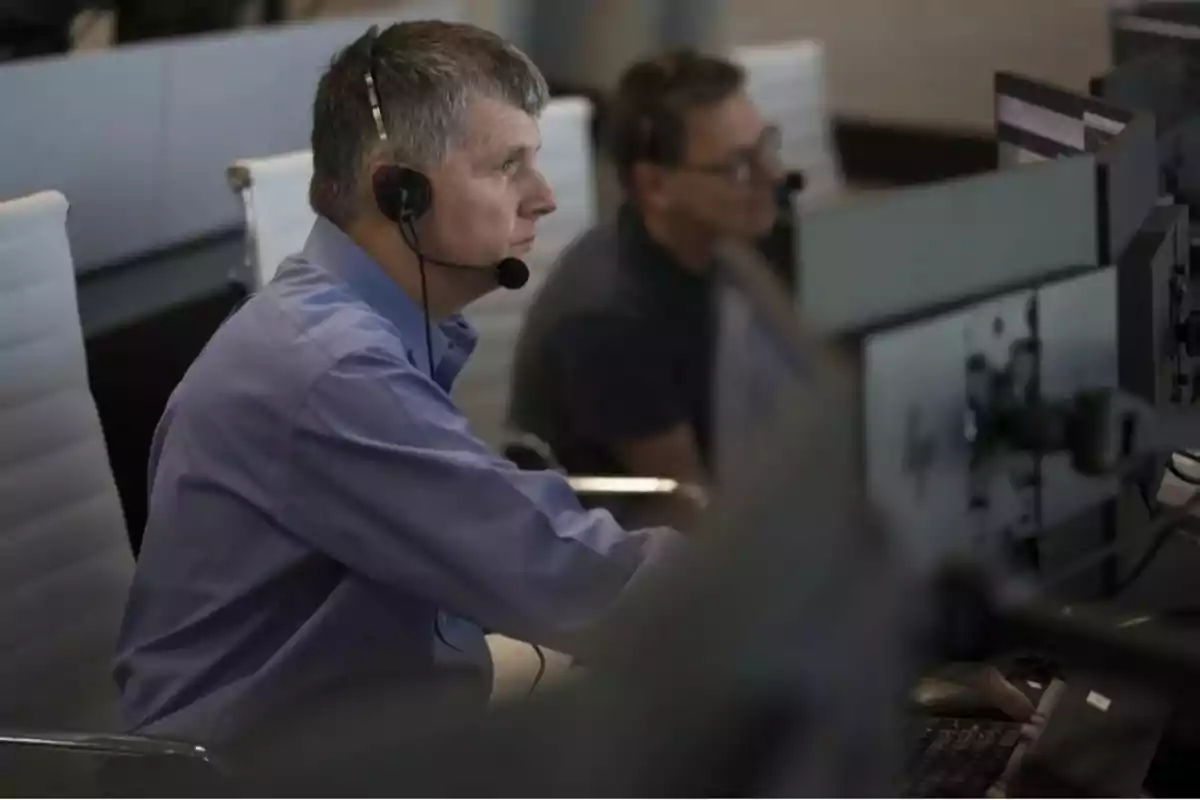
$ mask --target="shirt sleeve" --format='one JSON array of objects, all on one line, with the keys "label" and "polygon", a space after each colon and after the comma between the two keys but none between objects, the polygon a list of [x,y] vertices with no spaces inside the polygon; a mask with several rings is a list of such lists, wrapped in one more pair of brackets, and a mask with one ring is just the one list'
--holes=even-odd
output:
[{"label": "shirt sleeve", "polygon": [[438,607],[505,635],[558,647],[613,607],[635,576],[679,541],[679,534],[667,529],[624,531],[606,511],[584,511],[563,477],[554,472],[524,472],[497,456],[471,434],[466,421],[446,394],[422,373],[384,353],[362,352],[342,358],[313,384],[293,429],[283,516],[289,528],[313,547],[369,579],[435,603]]},{"label": "shirt sleeve", "polygon": [[665,432],[690,419],[679,397],[670,360],[661,341],[649,334],[644,323],[631,316],[594,317],[574,319],[562,331],[554,350],[562,380],[558,390],[564,399],[564,410],[578,435],[599,442],[613,442],[650,436]]}]

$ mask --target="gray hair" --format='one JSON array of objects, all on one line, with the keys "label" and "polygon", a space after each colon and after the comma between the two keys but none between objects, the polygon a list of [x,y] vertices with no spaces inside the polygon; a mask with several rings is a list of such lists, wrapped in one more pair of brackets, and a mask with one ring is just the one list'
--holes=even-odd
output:
[{"label": "gray hair", "polygon": [[[310,187],[310,202],[314,211],[341,225],[357,216],[367,164],[381,154],[396,163],[422,170],[440,163],[466,136],[466,112],[472,99],[485,98],[503,101],[532,115],[539,115],[547,103],[549,92],[543,75],[524,53],[498,35],[472,25],[439,21],[419,21],[394,24],[374,38],[370,31],[337,55],[319,82],[314,103],[312,138],[314,173]],[[388,139],[387,143],[380,140],[368,98],[366,76],[372,69]]]}]

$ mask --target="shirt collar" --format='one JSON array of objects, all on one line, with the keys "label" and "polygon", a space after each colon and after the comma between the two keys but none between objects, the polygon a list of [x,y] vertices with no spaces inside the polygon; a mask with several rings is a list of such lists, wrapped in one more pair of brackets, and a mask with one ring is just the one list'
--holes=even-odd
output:
[{"label": "shirt collar", "polygon": [[319,266],[344,281],[351,290],[397,328],[411,362],[447,389],[465,364],[476,344],[477,334],[461,314],[453,315],[430,329],[434,365],[427,364],[424,312],[416,301],[386,274],[374,259],[339,228],[326,218],[318,216],[306,242],[303,253],[306,260]]}]

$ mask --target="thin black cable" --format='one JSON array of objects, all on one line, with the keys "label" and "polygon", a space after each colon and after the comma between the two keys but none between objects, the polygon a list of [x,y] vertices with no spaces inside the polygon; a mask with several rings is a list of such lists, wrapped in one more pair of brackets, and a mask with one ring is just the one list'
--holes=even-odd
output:
[{"label": "thin black cable", "polygon": [[529,695],[532,695],[538,687],[545,674],[547,666],[547,660],[545,655],[541,648],[535,644],[531,645],[539,661],[539,666],[529,691]]},{"label": "thin black cable", "polygon": [[[416,255],[421,284],[421,300],[424,320],[427,360],[432,380],[434,370],[431,327],[426,269],[425,259],[419,245],[419,240],[414,223],[402,221],[399,227],[402,237],[409,248]],[[547,667],[547,659],[541,648],[535,644],[531,645],[540,663],[529,691],[530,696],[536,691],[545,674]],[[454,650],[460,650],[445,639],[440,627],[440,613],[435,618],[435,634],[442,643]]]},{"label": "thin black cable", "polygon": [[[1154,538],[1152,542],[1138,562],[1120,583],[1119,591],[1125,590],[1146,568],[1171,535],[1175,533],[1175,528],[1200,509],[1200,491],[1182,505],[1161,514],[1156,518],[1151,520],[1144,530],[1145,536]],[[1073,564],[1041,582],[1041,589],[1048,589],[1065,582],[1089,570],[1099,566],[1110,557],[1121,554],[1129,548],[1129,542],[1112,544],[1081,558]]]},{"label": "thin black cable", "polygon": [[[398,226],[402,238],[414,253],[417,259],[421,286],[421,303],[424,320],[424,329],[427,360],[430,379],[434,379],[434,365],[432,343],[432,337],[425,260],[419,247],[419,240],[416,233],[414,224],[410,221],[401,220]],[[461,650],[446,639],[440,625],[441,613],[435,611],[434,624],[435,636],[447,647],[453,650],[461,652]]]},{"label": "thin black cable", "polygon": [[428,369],[430,378],[434,380],[434,368],[431,327],[428,292],[425,260],[419,245],[419,241],[413,221],[401,221],[399,226],[402,238],[407,246],[412,250],[417,259],[421,285],[421,301],[424,318],[424,330]]}]

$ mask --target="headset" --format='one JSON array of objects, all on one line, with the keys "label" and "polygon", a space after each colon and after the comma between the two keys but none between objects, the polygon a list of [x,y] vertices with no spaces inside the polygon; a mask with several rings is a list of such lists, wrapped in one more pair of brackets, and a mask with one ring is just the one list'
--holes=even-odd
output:
[{"label": "headset", "polygon": [[[529,267],[520,259],[508,257],[494,264],[465,264],[436,259],[421,251],[414,224],[433,207],[433,187],[427,176],[418,170],[398,165],[387,165],[377,169],[372,176],[372,190],[377,206],[383,215],[397,225],[405,242],[418,257],[424,287],[424,262],[457,269],[493,270],[497,284],[503,289],[514,290],[522,288],[530,277]],[[376,51],[379,34],[378,26],[372,26],[368,33],[367,69],[365,77],[367,96],[378,136],[385,143],[389,140],[375,75]]]}]

